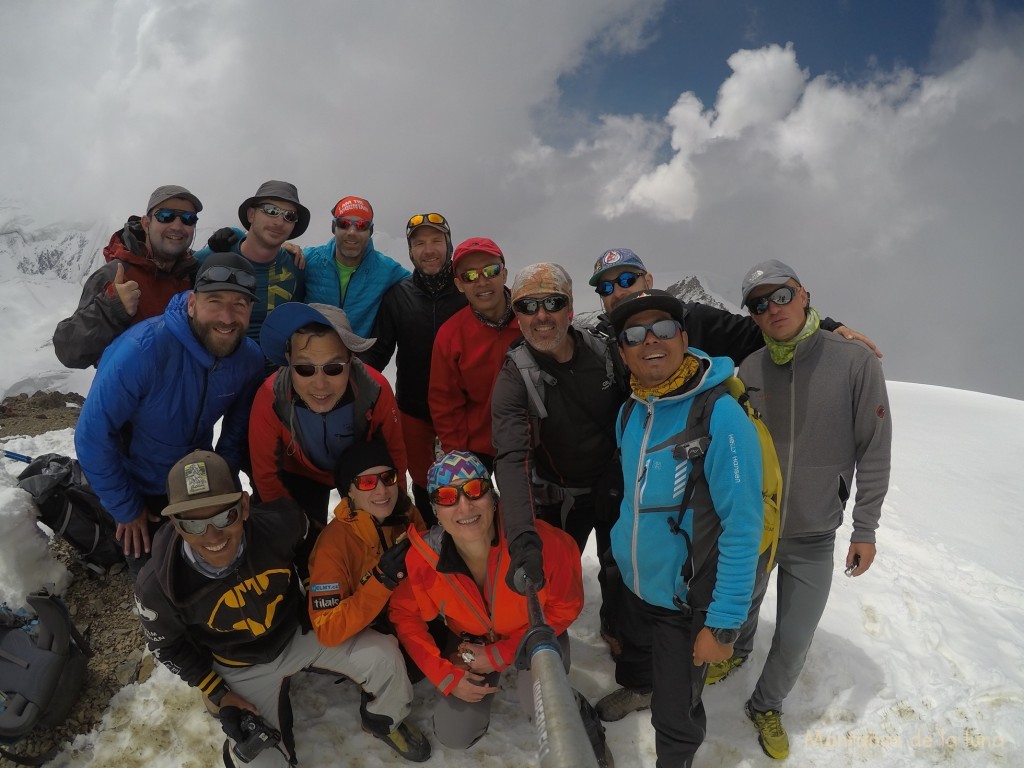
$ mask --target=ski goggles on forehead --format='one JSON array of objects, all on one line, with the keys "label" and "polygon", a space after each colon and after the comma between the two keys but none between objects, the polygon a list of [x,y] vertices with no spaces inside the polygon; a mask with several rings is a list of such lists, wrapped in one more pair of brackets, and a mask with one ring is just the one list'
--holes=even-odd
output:
[{"label": "ski goggles on forehead", "polygon": [[599,282],[596,287],[596,292],[602,296],[610,296],[614,291],[616,285],[624,289],[633,286],[640,277],[646,273],[626,271],[621,273],[611,280],[604,280]]},{"label": "ski goggles on forehead", "polygon": [[499,275],[503,267],[501,263],[496,263],[483,266],[480,268],[469,269],[459,273],[460,280],[464,282],[474,282],[481,277],[489,278],[493,278]]},{"label": "ski goggles on forehead", "polygon": [[232,283],[250,291],[255,289],[257,284],[256,277],[248,271],[219,265],[210,267],[201,273],[197,280],[199,286],[215,283]]},{"label": "ski goggles on forehead", "polygon": [[385,487],[390,487],[396,485],[398,481],[398,472],[392,468],[379,473],[358,475],[353,478],[352,483],[359,491],[369,491],[373,490],[378,486],[378,482],[382,483]]},{"label": "ski goggles on forehead", "polygon": [[160,223],[168,224],[179,218],[185,226],[195,226],[198,221],[198,214],[194,212],[165,208],[159,208],[154,211],[152,215],[154,219]]},{"label": "ski goggles on forehead", "polygon": [[411,217],[408,221],[406,229],[407,240],[414,229],[424,224],[433,225],[441,228],[446,234],[450,234],[450,229],[447,221],[444,216],[438,213],[429,213],[425,214],[418,214]]},{"label": "ski goggles on forehead", "polygon": [[556,313],[566,308],[569,302],[569,298],[561,294],[553,294],[542,299],[530,297],[521,298],[513,302],[513,308],[517,313],[527,315],[534,315],[543,307],[547,313]]},{"label": "ski goggles on forehead", "polygon": [[429,498],[432,503],[441,506],[453,506],[457,504],[460,496],[464,496],[469,500],[477,500],[484,496],[492,487],[488,480],[480,478],[474,478],[469,480],[461,486],[449,485],[440,486],[431,491]]},{"label": "ski goggles on forehead", "polygon": [[793,300],[796,294],[796,288],[786,285],[779,288],[770,294],[761,297],[748,299],[746,306],[752,315],[759,315],[765,313],[768,309],[771,303],[781,306],[788,304]]},{"label": "ski goggles on forehead", "polygon": [[299,377],[308,378],[314,376],[317,371],[322,371],[327,377],[335,377],[341,375],[348,363],[335,362],[320,365],[312,364],[293,364],[289,366]]},{"label": "ski goggles on forehead", "polygon": [[241,501],[227,509],[207,518],[199,519],[187,519],[174,515],[172,519],[175,525],[181,532],[189,535],[198,536],[205,534],[209,525],[212,525],[219,530],[226,529],[239,520]]},{"label": "ski goggles on forehead", "polygon": [[349,229],[353,229],[358,232],[364,232],[369,230],[372,225],[372,221],[360,219],[359,220],[339,217],[335,219],[335,223],[336,227],[344,231],[348,231]]},{"label": "ski goggles on forehead", "polygon": [[296,223],[299,219],[299,215],[296,211],[292,211],[281,208],[279,206],[268,203],[264,203],[256,206],[256,208],[271,217],[282,217],[287,223]]},{"label": "ski goggles on forehead", "polygon": [[631,326],[624,328],[618,337],[620,342],[627,346],[636,346],[642,344],[645,340],[648,332],[653,333],[657,339],[666,340],[673,339],[682,328],[679,322],[673,319],[662,319],[649,324]]}]

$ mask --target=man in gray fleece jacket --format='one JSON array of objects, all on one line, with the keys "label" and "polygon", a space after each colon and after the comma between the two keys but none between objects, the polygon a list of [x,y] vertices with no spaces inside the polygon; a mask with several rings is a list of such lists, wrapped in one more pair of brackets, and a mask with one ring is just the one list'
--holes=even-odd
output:
[{"label": "man in gray fleece jacket", "polygon": [[[760,411],[773,436],[783,475],[782,528],[776,559],[779,573],[777,626],[765,667],[744,710],[758,729],[761,747],[776,760],[788,756],[788,738],[781,722],[781,705],[799,677],[815,630],[825,608],[831,586],[835,539],[856,473],[857,494],[853,510],[853,532],[845,561],[847,575],[860,576],[870,568],[875,556],[875,535],[890,477],[891,422],[886,387],[880,363],[867,346],[819,329],[819,318],[793,268],[772,259],[754,266],[742,280],[742,300],[763,333],[768,346],[746,358],[738,371],[751,393],[751,403]],[[720,664],[733,669],[749,654],[769,576],[762,560],[748,617],[735,644],[734,658]]]}]

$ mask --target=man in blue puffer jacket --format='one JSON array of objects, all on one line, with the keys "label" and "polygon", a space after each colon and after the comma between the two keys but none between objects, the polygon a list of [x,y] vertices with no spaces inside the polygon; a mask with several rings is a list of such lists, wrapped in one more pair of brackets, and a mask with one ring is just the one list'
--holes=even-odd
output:
[{"label": "man in blue puffer jacket", "polygon": [[[725,357],[711,358],[688,346],[682,303],[669,293],[648,288],[625,299],[609,314],[625,362],[631,373],[631,396],[618,426],[625,490],[619,518],[611,530],[612,551],[626,587],[622,602],[627,615],[651,625],[653,690],[651,703],[658,767],[690,766],[706,732],[706,718],[701,698],[708,663],[727,659],[749,608],[763,524],[761,453],[756,431],[738,403],[726,393],[701,396],[733,374],[733,361]],[[710,432],[700,420],[688,428],[691,407],[705,412],[705,402],[710,408]],[[692,497],[686,490],[692,481]]]},{"label": "man in blue puffer jacket", "polygon": [[246,333],[255,296],[255,272],[247,260],[234,253],[216,253],[206,259],[196,277],[194,290],[174,295],[164,313],[136,325],[117,338],[104,353],[75,431],[75,448],[83,470],[103,504],[117,523],[116,538],[123,546],[131,572],[136,575],[149,555],[152,530],[166,502],[166,478],[171,467],[183,456],[196,449],[212,449],[214,423],[224,417],[217,449],[237,472],[246,457],[249,412],[256,391],[263,378],[263,354]]},{"label": "man in blue puffer jacket", "polygon": [[341,199],[332,210],[332,231],[334,238],[325,244],[304,249],[306,264],[306,302],[338,306],[344,310],[355,334],[362,337],[370,337],[384,292],[412,273],[389,257],[375,249],[371,238],[373,231],[373,211],[369,202],[362,198],[349,196]]}]

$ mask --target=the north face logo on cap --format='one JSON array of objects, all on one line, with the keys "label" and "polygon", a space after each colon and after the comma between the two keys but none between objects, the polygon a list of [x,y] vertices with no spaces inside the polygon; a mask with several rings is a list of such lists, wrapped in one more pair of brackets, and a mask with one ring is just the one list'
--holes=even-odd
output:
[{"label": "the north face logo on cap", "polygon": [[197,462],[185,465],[184,469],[186,489],[186,493],[190,496],[203,493],[207,493],[211,490],[205,462]]},{"label": "the north face logo on cap", "polygon": [[758,279],[766,273],[762,270],[757,270],[751,274],[748,279],[748,283]]}]

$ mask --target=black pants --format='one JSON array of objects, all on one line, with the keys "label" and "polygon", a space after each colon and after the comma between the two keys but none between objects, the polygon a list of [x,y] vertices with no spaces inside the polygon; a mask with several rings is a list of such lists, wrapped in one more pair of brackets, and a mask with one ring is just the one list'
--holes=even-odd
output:
[{"label": "black pants", "polygon": [[332,486],[325,485],[311,478],[294,473],[283,472],[281,479],[292,498],[300,505],[317,531],[321,530],[327,525],[328,510]]},{"label": "black pants", "polygon": [[708,665],[697,666],[693,665],[693,651],[696,634],[703,626],[703,614],[697,613],[691,614],[652,605],[642,600],[627,589],[623,600],[630,604],[629,610],[640,616],[644,616],[651,630],[652,648],[653,695],[651,705],[652,721],[656,734],[657,768],[677,768],[690,765],[706,734],[706,716],[701,697]]}]

